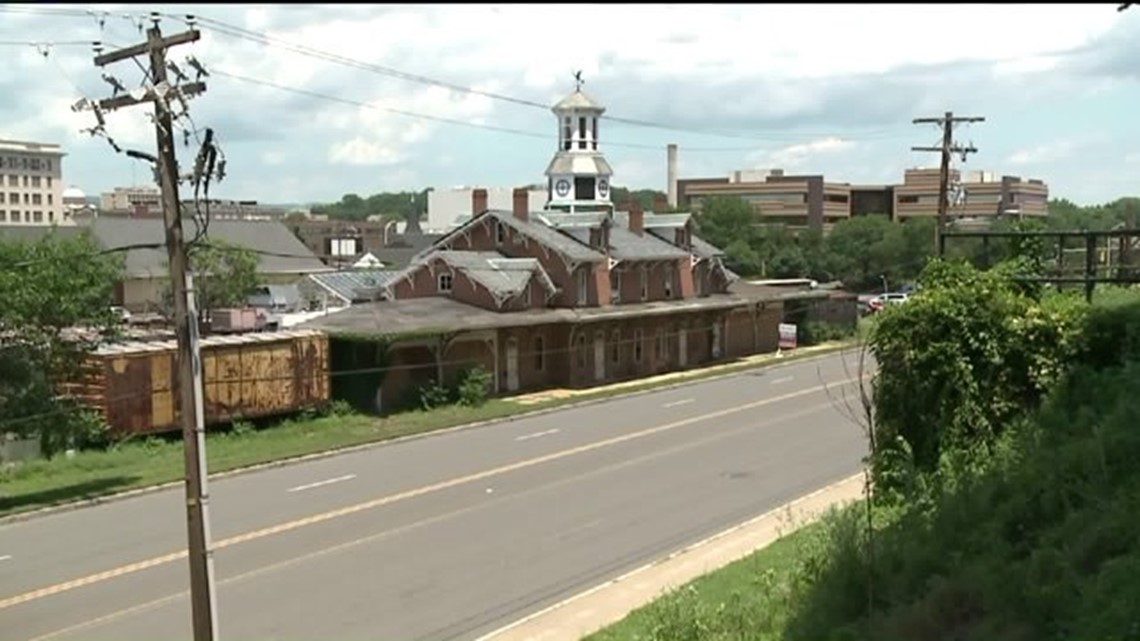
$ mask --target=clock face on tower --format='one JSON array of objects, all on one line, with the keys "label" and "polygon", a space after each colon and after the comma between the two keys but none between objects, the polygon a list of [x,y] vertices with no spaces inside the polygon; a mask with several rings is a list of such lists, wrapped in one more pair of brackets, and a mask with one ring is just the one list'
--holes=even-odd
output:
[{"label": "clock face on tower", "polygon": [[571,186],[569,181],[565,179],[559,179],[555,184],[555,190],[558,196],[563,197],[567,196],[569,194]]},{"label": "clock face on tower", "polygon": [[603,198],[607,197],[607,195],[609,188],[608,182],[604,177],[598,181],[598,189],[599,195]]}]

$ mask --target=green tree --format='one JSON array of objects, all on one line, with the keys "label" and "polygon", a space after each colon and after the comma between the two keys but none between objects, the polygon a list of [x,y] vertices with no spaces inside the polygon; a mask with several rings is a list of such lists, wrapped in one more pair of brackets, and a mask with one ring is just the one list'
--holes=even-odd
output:
[{"label": "green tree", "polygon": [[370,216],[379,216],[391,220],[408,220],[410,216],[422,217],[426,212],[427,194],[429,189],[418,192],[410,191],[376,193],[365,198],[357,194],[345,194],[339,202],[315,205],[311,208],[312,214],[325,215],[332,219],[351,220],[364,220]]},{"label": "green tree", "polygon": [[207,242],[191,247],[189,254],[191,268],[194,278],[198,308],[204,312],[213,309],[244,305],[248,295],[258,286],[258,254],[248,249],[219,239],[212,239]]},{"label": "green tree", "polygon": [[47,455],[62,448],[81,445],[98,437],[101,425],[62,394],[60,386],[78,377],[85,356],[95,345],[116,333],[118,318],[111,308],[115,283],[122,277],[122,255],[102,253],[85,233],[72,239],[50,234],[35,242],[0,239],[0,433],[11,432],[27,437],[39,437]]},{"label": "green tree", "polygon": [[899,258],[904,252],[905,245],[900,225],[881,215],[869,215],[856,217],[841,221],[834,226],[827,238],[827,248],[834,266],[835,277],[842,281],[846,287],[854,289],[879,289],[884,276],[891,283],[914,276],[904,273],[900,267]]}]

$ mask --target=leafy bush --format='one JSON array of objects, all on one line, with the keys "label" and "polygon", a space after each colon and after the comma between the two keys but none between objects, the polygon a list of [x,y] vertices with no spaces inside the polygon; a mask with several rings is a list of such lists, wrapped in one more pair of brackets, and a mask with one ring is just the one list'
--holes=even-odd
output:
[{"label": "leafy bush", "polygon": [[1080,346],[1077,339],[1086,306],[1069,296],[1051,295],[1038,302],[1009,278],[1016,265],[1007,265],[984,273],[966,264],[932,260],[920,279],[921,291],[906,304],[883,313],[871,338],[871,348],[879,367],[874,386],[876,452],[871,464],[877,488],[890,492],[913,486],[919,481],[904,481],[908,474],[946,473],[985,464],[992,446],[1006,425],[1036,408]]},{"label": "leafy bush", "polygon": [[1073,370],[1038,411],[1006,428],[994,449],[994,463],[976,476],[957,477],[957,486],[930,495],[935,510],[897,509],[894,519],[880,519],[873,549],[861,544],[868,532],[856,509],[830,527],[827,553],[804,562],[812,576],[794,602],[798,610],[784,635],[785,639],[870,639],[887,641],[917,639],[1132,639],[1139,630],[1133,605],[1140,597],[1140,525],[1140,477],[1134,463],[1140,456],[1140,397],[1133,392],[1140,377],[1140,361],[1100,370],[1084,365]]},{"label": "leafy bush", "polygon": [[824,321],[814,320],[797,325],[797,343],[802,346],[818,345],[825,342],[842,340],[852,337],[855,333],[855,329],[841,324]]},{"label": "leafy bush", "polygon": [[436,409],[451,404],[453,396],[452,391],[436,382],[431,382],[419,388],[418,392],[421,408],[426,411]]},{"label": "leafy bush", "polygon": [[474,407],[480,406],[485,403],[490,392],[494,376],[484,368],[477,366],[464,370],[460,377],[456,392],[458,405]]}]

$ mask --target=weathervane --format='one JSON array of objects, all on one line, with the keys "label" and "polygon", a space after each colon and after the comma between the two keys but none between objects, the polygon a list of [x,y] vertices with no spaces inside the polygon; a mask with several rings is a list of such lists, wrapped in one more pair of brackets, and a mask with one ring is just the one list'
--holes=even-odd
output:
[{"label": "weathervane", "polygon": [[576,91],[580,91],[581,87],[584,83],[582,76],[583,71],[579,70],[574,73],[574,75],[576,86]]}]

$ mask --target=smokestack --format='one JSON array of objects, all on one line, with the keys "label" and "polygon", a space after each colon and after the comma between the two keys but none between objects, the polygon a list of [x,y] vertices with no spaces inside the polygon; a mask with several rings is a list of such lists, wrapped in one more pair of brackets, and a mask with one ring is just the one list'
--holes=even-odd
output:
[{"label": "smokestack", "polygon": [[472,193],[472,216],[475,217],[480,215],[488,210],[488,193],[486,189],[482,188],[475,188]]},{"label": "smokestack", "polygon": [[635,199],[630,202],[628,214],[629,224],[629,231],[637,235],[642,235],[644,226],[644,213],[639,201]]},{"label": "smokestack", "polygon": [[667,201],[669,206],[675,208],[678,206],[678,179],[677,174],[678,152],[678,146],[670,143],[667,147]]},{"label": "smokestack", "polygon": [[513,192],[513,213],[515,217],[523,221],[527,221],[529,217],[529,190],[524,187],[520,188],[515,188]]}]

